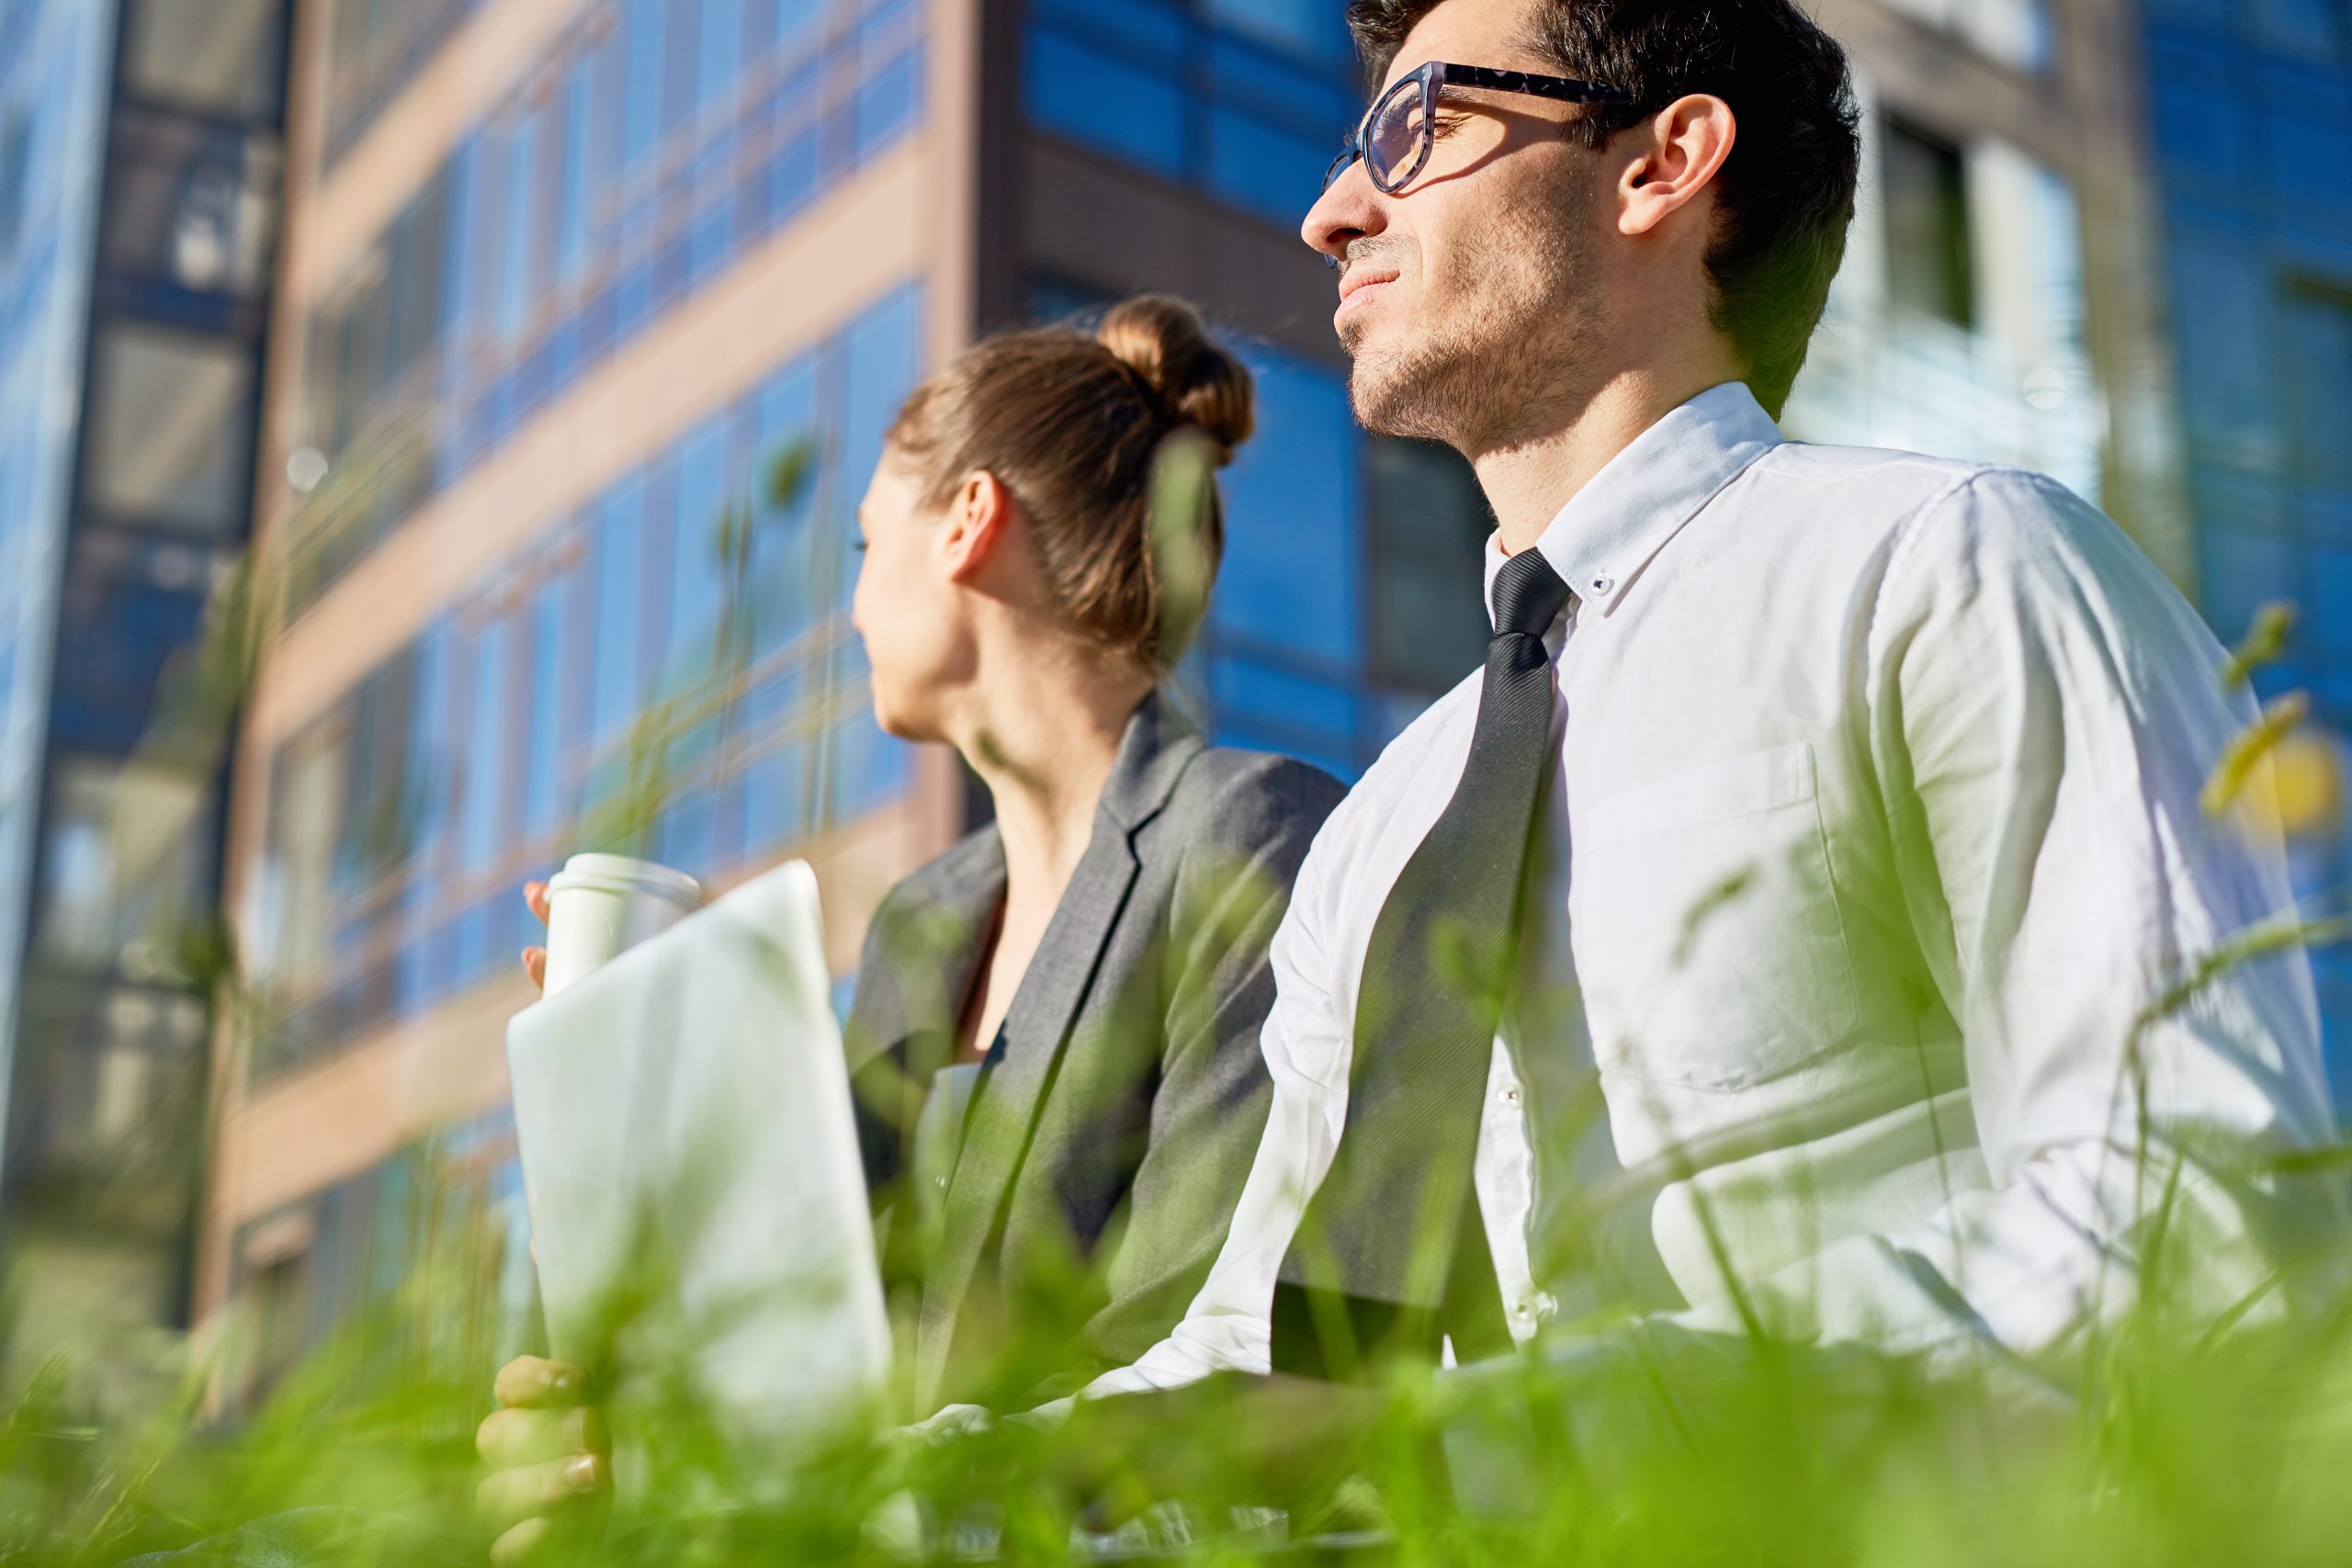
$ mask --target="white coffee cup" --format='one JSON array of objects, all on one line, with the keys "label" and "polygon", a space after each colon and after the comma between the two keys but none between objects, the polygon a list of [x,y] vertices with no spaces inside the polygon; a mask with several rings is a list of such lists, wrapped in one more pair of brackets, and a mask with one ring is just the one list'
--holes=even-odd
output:
[{"label": "white coffee cup", "polygon": [[657,863],[610,854],[573,855],[548,885],[549,910],[544,995],[551,998],[627,950],[677,923],[702,906],[702,889],[693,878]]}]

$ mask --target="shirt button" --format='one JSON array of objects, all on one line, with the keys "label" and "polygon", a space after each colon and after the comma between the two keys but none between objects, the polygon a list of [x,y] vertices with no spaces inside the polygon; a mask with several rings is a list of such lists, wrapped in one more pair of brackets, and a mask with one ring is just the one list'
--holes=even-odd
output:
[{"label": "shirt button", "polygon": [[1506,1086],[1499,1091],[1498,1100],[1505,1106],[1516,1108],[1521,1103],[1521,1090],[1516,1086]]},{"label": "shirt button", "polygon": [[1606,575],[1600,575],[1592,579],[1589,584],[1590,592],[1594,596],[1604,597],[1612,591],[1615,584],[1613,579]]},{"label": "shirt button", "polygon": [[934,1185],[938,1188],[944,1190],[948,1184],[948,1178],[943,1175],[934,1177]]},{"label": "shirt button", "polygon": [[1555,1308],[1556,1303],[1547,1294],[1539,1292],[1519,1299],[1512,1306],[1513,1315],[1521,1322],[1531,1322],[1548,1317]]}]

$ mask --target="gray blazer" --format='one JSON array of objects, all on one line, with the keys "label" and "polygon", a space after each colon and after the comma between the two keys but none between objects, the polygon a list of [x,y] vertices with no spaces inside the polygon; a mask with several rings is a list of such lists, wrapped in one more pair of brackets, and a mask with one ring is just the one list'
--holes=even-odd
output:
[{"label": "gray blazer", "polygon": [[[1310,841],[1345,789],[1327,773],[1292,759],[1210,748],[1156,696],[1134,715],[1102,797],[1093,835],[1009,1009],[1002,1050],[970,1108],[960,1156],[936,1203],[910,1202],[910,1136],[933,1074],[946,1061],[1006,886],[1002,845],[993,826],[976,832],[894,889],[872,923],[847,1035],[870,1180],[878,1202],[893,1202],[886,1266],[902,1297],[919,1297],[912,1372],[918,1415],[959,1399],[995,1404],[1052,1396],[1136,1357],[1171,1330],[1215,1261],[1260,1141],[1272,1094],[1257,1036],[1274,996],[1267,950]],[[928,1208],[936,1223],[911,1226],[905,1216]]]}]

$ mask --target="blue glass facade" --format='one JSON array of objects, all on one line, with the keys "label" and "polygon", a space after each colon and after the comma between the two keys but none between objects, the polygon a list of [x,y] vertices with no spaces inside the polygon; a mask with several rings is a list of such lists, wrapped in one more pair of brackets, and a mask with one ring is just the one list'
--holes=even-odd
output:
[{"label": "blue glass facade", "polygon": [[[2310,691],[2319,722],[2336,737],[2352,732],[2352,11],[2339,0],[2147,0],[2146,55],[2187,460],[2197,525],[2201,607],[2225,639],[2242,637],[2261,604],[2282,600],[2298,605],[2301,624],[2284,661],[2259,678],[2265,695]],[[2316,953],[2334,1078],[2341,1097],[2352,1093],[2352,958],[2339,951]],[[2335,897],[2352,874],[2340,824],[2298,845],[2298,878],[2308,897]]]},{"label": "blue glass facade", "polygon": [[742,0],[619,0],[585,7],[540,68],[472,130],[389,224],[373,256],[311,321],[306,438],[331,465],[322,501],[301,520],[289,589],[299,613],[429,495],[456,482],[528,420],[739,258],[903,137],[922,117],[925,52],[923,7],[914,0],[747,4]]},{"label": "blue glass facade", "polygon": [[[256,937],[274,960],[278,1021],[254,1042],[258,1082],[382,1026],[406,1021],[513,964],[528,934],[517,887],[586,842],[628,849],[713,878],[758,864],[897,799],[908,783],[908,752],[875,728],[847,616],[854,509],[890,419],[919,377],[922,291],[911,284],[890,290],[832,337],[620,478],[434,622],[280,749],[270,786],[270,886]],[[796,491],[778,497],[763,482],[778,456],[803,446],[819,457]],[[722,570],[721,525],[751,519],[748,570]],[[660,784],[633,809],[650,748]]]},{"label": "blue glass facade", "polygon": [[[1484,649],[1477,561],[1488,524],[1466,469],[1451,455],[1368,436],[1353,421],[1336,342],[1317,333],[1312,344],[1237,342],[1258,378],[1260,429],[1227,476],[1227,551],[1201,644],[1183,673],[1221,741],[1301,755],[1351,778],[1420,707],[1479,663]],[[1356,62],[1340,6],[1255,0],[1034,0],[1023,23],[1021,108],[1032,130],[1152,175],[1173,198],[1204,197],[1287,239],[1313,200],[1342,132],[1362,112]],[[1100,303],[1108,291],[1047,276],[1031,289],[1035,314],[1051,319]]]},{"label": "blue glass facade", "polygon": [[0,0],[0,1129],[7,1125],[22,959],[30,917],[52,649],[70,495],[103,155],[112,17],[107,7],[56,0]]},{"label": "blue glass facade", "polygon": [[12,0],[0,6],[0,1062],[7,1097],[0,1221],[10,1261],[28,1260],[17,1348],[38,1353],[84,1315],[94,1280],[119,1322],[148,1325],[185,1320],[202,1138],[225,767],[223,738],[199,722],[195,669],[217,590],[235,578],[252,509],[254,449],[279,190],[287,0],[225,0],[198,8],[161,0]]}]

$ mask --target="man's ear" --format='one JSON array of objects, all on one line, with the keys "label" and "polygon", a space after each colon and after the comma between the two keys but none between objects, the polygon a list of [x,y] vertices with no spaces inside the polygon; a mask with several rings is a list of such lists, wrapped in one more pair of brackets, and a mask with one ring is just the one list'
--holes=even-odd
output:
[{"label": "man's ear", "polygon": [[1730,154],[1736,139],[1736,120],[1727,102],[1709,95],[1689,95],[1625,133],[1634,143],[1634,155],[1622,172],[1619,185],[1621,233],[1633,236],[1649,233],[1695,198],[1713,181]]},{"label": "man's ear", "polygon": [[1011,491],[995,474],[977,469],[959,480],[948,508],[948,525],[940,540],[951,581],[967,585],[997,553],[1012,526],[1015,502]]}]

